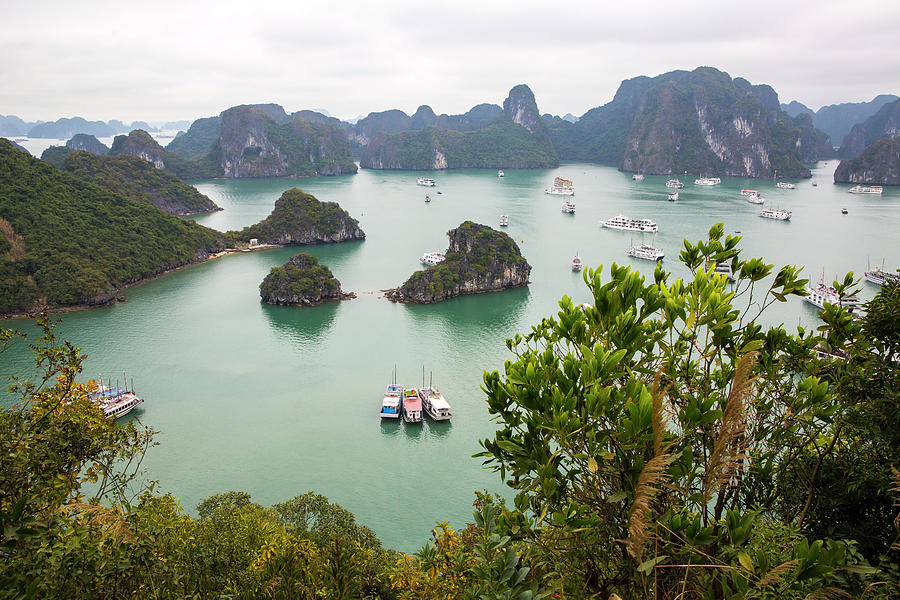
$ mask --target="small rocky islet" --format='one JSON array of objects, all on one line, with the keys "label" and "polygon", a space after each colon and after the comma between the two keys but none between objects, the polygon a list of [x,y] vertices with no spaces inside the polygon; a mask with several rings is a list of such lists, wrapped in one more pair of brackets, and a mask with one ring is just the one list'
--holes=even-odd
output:
[{"label": "small rocky islet", "polygon": [[458,227],[448,232],[450,243],[443,262],[415,273],[399,287],[387,291],[385,295],[390,300],[404,303],[431,304],[461,295],[499,291],[528,285],[531,267],[520,251],[516,243],[508,235],[481,224],[466,220]]},{"label": "small rocky islet", "polygon": [[267,304],[297,306],[313,306],[327,301],[352,299],[356,297],[355,293],[342,291],[340,281],[335,278],[328,267],[320,264],[316,258],[306,251],[293,255],[283,266],[272,268],[259,287],[261,299]]}]

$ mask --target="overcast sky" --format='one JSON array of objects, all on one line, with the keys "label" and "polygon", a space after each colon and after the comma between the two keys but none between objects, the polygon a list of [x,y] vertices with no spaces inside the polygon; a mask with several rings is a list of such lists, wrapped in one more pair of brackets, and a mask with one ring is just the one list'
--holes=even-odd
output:
[{"label": "overcast sky", "polygon": [[896,0],[623,1],[619,2],[452,0],[448,2],[327,0],[315,2],[145,1],[0,1],[0,115],[17,115],[31,122],[79,115],[90,120],[155,121],[189,119],[213,115],[236,104],[274,102],[290,111],[320,107],[343,119],[395,107],[410,113],[424,103],[439,113],[458,114],[481,102],[501,103],[512,86],[525,82],[534,91],[540,112],[580,114],[611,99],[622,79],[708,65],[775,88],[782,102],[798,100],[815,109],[825,104],[871,100],[877,93],[900,93],[900,3]]}]

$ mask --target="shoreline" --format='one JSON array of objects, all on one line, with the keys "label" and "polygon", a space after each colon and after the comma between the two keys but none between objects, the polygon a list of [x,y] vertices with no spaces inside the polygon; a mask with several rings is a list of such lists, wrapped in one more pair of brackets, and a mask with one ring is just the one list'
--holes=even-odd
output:
[{"label": "shoreline", "polygon": [[120,301],[119,297],[122,292],[132,287],[157,279],[173,272],[206,263],[229,255],[267,250],[286,247],[282,244],[260,244],[251,248],[227,248],[221,251],[212,253],[205,259],[187,263],[123,285],[114,287],[114,297],[106,302],[91,304],[86,303],[53,307],[43,307],[35,310],[22,313],[16,313],[0,314],[0,322],[24,319],[31,315],[45,312],[49,315],[66,313],[108,307],[119,302],[128,302],[127,298]]}]

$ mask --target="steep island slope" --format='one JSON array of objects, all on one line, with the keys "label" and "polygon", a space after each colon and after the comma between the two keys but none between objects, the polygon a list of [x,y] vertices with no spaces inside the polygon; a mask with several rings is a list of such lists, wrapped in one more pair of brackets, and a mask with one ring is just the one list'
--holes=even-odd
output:
[{"label": "steep island slope", "polygon": [[877,141],[900,136],[900,99],[882,106],[876,113],[861,123],[856,124],[845,137],[840,149],[840,157],[850,159],[861,156],[866,149]]},{"label": "steep island slope", "polygon": [[842,160],[834,174],[834,183],[846,183],[884,185],[900,185],[900,137],[879,140],[868,146],[859,158]]},{"label": "steep island slope", "polygon": [[339,281],[333,275],[327,266],[319,264],[317,259],[309,253],[303,252],[292,256],[282,267],[273,267],[260,285],[261,300],[269,304],[297,306],[310,306],[331,300],[343,300],[353,298],[356,294],[343,292]]},{"label": "steep island slope", "polygon": [[180,266],[203,260],[225,247],[222,234],[163,212],[147,202],[117,193],[70,173],[62,171],[15,148],[4,140],[0,140],[0,315],[16,314],[46,306],[53,307],[102,304],[113,300],[122,287]]},{"label": "steep island slope", "polygon": [[388,291],[385,296],[393,301],[424,304],[439,302],[459,295],[498,291],[528,285],[531,267],[522,255],[517,245],[508,235],[472,221],[465,221],[459,227],[448,232],[450,244],[442,263],[414,273],[408,280],[399,287]]}]

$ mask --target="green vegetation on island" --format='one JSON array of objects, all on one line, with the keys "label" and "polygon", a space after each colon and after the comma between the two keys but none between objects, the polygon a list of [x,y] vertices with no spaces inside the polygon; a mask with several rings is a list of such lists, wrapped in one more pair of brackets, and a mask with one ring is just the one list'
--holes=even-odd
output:
[{"label": "green vegetation on island", "polygon": [[841,161],[834,173],[834,183],[850,183],[880,185],[900,185],[900,137],[877,140],[869,146],[860,156],[853,159],[845,159]]},{"label": "green vegetation on island", "polygon": [[[838,305],[826,305],[816,329],[791,331],[767,323],[766,308],[806,292],[799,270],[741,256],[740,237],[725,236],[719,223],[704,242],[685,243],[679,258],[689,276],[677,280],[659,264],[651,279],[618,264],[584,273],[592,303],[578,305],[564,296],[556,313],[506,342],[512,356],[501,372],[484,372],[483,389],[498,430],[481,441],[480,457],[510,487],[511,501],[476,491],[472,523],[458,530],[438,522],[431,541],[412,555],[384,550],[373,533],[344,509],[311,492],[266,509],[241,492],[218,493],[199,504],[197,519],[185,513],[171,495],[161,495],[135,472],[156,433],[134,420],[123,426],[107,421],[76,380],[85,359],[77,347],[57,342],[47,317],[37,316],[36,373],[32,382],[13,380],[14,405],[0,407],[0,582],[7,597],[88,599],[192,597],[414,600],[580,598],[776,600],[848,597],[889,600],[900,586],[900,469],[900,284],[887,282],[858,321]],[[729,262],[737,278],[733,285],[703,265]],[[22,339],[14,330],[0,330],[0,352]],[[834,285],[840,294],[854,294],[855,280],[852,274]]]},{"label": "green vegetation on island", "polygon": [[203,258],[224,247],[222,234],[162,212],[145,200],[121,194],[54,167],[14,148],[4,140],[0,140],[0,295],[0,314],[22,313],[44,305],[52,307],[101,303],[112,300],[120,287]]},{"label": "green vegetation on island", "polygon": [[260,295],[263,301],[270,304],[305,306],[317,304],[327,300],[340,300],[354,297],[356,295],[343,293],[339,282],[333,275],[328,267],[320,264],[316,258],[306,251],[293,256],[282,267],[273,267],[259,286]]},{"label": "green vegetation on island", "polygon": [[358,222],[353,218],[335,202],[323,202],[295,187],[284,192],[275,203],[272,213],[265,219],[240,231],[230,231],[225,234],[230,245],[247,244],[252,239],[257,239],[259,243],[293,245],[340,242],[365,239],[365,233],[358,227]]},{"label": "green vegetation on island", "polygon": [[128,135],[116,136],[109,151],[109,156],[128,155],[138,156],[152,164],[157,168],[165,170],[184,180],[189,180],[213,178],[222,176],[223,170],[213,155],[196,160],[187,159],[162,147],[145,131],[139,129],[131,131]]}]

